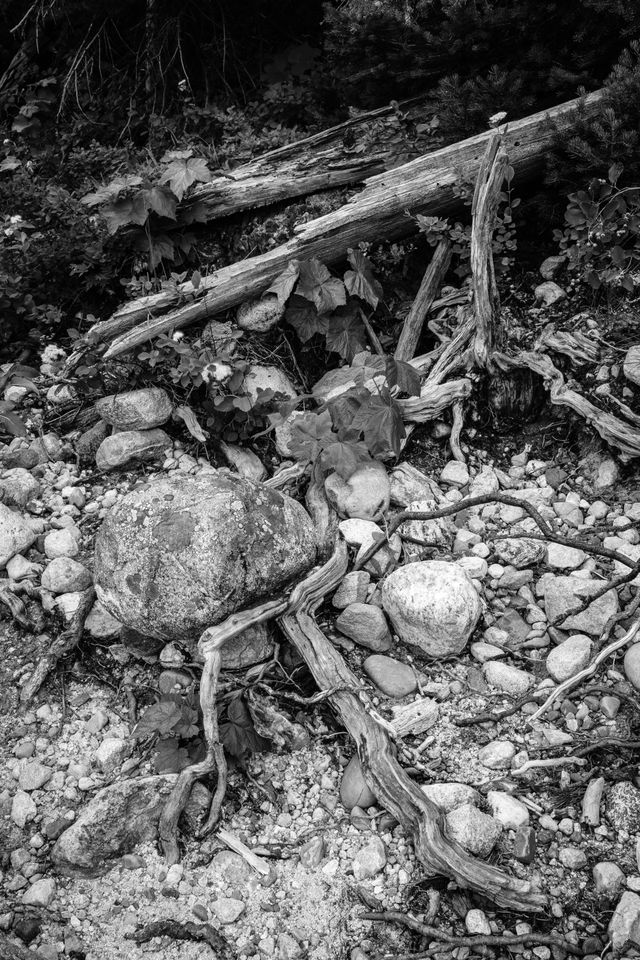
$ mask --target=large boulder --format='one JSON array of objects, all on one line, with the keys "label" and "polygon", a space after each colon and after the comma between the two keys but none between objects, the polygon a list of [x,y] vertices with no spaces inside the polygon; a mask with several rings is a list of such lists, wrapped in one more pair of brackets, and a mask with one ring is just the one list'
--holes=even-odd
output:
[{"label": "large boulder", "polygon": [[408,564],[396,570],[387,577],[382,587],[383,606],[402,641],[417,647],[430,657],[445,657],[459,654],[465,646],[477,623],[481,613],[481,603],[470,578],[457,564],[444,561],[423,561]]},{"label": "large boulder", "polygon": [[172,402],[165,390],[159,387],[151,387],[126,392],[101,398],[95,404],[96,411],[102,419],[118,430],[145,430],[164,425],[171,415],[172,409]]},{"label": "large boulder", "polygon": [[316,551],[314,526],[304,508],[294,500],[259,483],[233,476],[206,474],[159,479],[123,497],[105,519],[96,539],[94,575],[98,599],[121,623],[145,635],[191,643],[209,626],[217,623],[243,607],[270,597],[290,580],[304,573],[314,564]]}]

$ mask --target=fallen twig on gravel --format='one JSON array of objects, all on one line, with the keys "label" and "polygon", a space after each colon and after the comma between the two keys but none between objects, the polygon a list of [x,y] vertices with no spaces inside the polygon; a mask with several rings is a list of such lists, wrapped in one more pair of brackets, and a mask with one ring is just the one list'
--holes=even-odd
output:
[{"label": "fallen twig on gravel", "polygon": [[551,693],[544,703],[529,719],[529,724],[533,725],[533,723],[545,714],[552,704],[562,697],[570,690],[580,685],[582,681],[593,675],[602,662],[615,652],[631,642],[640,629],[640,620],[637,620],[623,636],[605,647],[589,665],[567,680],[558,685]]},{"label": "fallen twig on gravel", "polygon": [[[198,924],[192,921],[181,922],[172,920],[162,920],[150,923],[137,931],[125,934],[125,938],[140,944],[159,937],[169,937],[176,940],[206,942],[221,960],[230,960],[235,957],[236,953],[223,935],[208,923]],[[32,958],[32,953],[28,952]]]},{"label": "fallen twig on gravel", "polygon": [[562,766],[573,765],[581,766],[586,764],[586,760],[573,756],[562,756],[560,757],[528,760],[520,767],[511,770],[511,775],[516,776],[522,775],[532,769],[541,768],[550,768]]},{"label": "fallen twig on gravel", "polygon": [[488,711],[469,717],[458,718],[453,721],[458,726],[471,726],[486,722],[497,722],[515,714],[527,703],[534,701],[540,694],[536,691],[526,693],[520,697],[510,706],[498,711],[492,712]]},{"label": "fallen twig on gravel", "polygon": [[[397,911],[369,912],[361,912],[358,918],[373,921],[379,921],[400,924],[421,935],[436,940],[440,940],[452,946],[461,947],[466,947],[472,950],[477,947],[488,946],[496,946],[507,947],[514,945],[525,945],[530,944],[556,946],[575,956],[582,956],[582,950],[557,935],[532,932],[519,935],[512,934],[488,935],[456,936],[445,932],[439,928],[425,924],[410,915]],[[428,951],[406,956],[418,957],[430,955]]]}]

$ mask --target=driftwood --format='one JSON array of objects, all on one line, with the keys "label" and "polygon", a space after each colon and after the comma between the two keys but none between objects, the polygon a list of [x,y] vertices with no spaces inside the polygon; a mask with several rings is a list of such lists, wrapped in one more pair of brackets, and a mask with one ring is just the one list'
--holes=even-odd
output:
[{"label": "driftwood", "polygon": [[412,359],[415,353],[425,319],[439,292],[443,280],[449,267],[452,255],[451,244],[448,238],[444,238],[439,243],[428,266],[415,299],[409,313],[405,319],[395,353],[396,360],[408,361]]},{"label": "driftwood", "polygon": [[[214,172],[213,179],[195,189],[190,199],[181,206],[187,211],[197,205],[199,218],[211,220],[322,191],[359,183],[372,176],[397,165],[397,155],[403,145],[397,124],[408,126],[428,120],[433,114],[433,98],[422,96],[408,101],[367,112],[306,138],[271,151],[223,173]],[[417,138],[413,156],[419,155],[421,141]]]},{"label": "driftwood", "polygon": [[[339,261],[360,242],[401,237],[415,231],[415,223],[408,214],[442,214],[458,207],[460,203],[454,189],[461,175],[466,178],[476,177],[487,145],[495,137],[495,131],[489,131],[444,148],[368,179],[362,192],[336,211],[296,227],[294,237],[284,244],[266,253],[223,268],[203,278],[196,294],[190,282],[180,286],[179,292],[166,291],[125,304],[111,319],[97,324],[86,333],[85,344],[110,343],[104,359],[117,356],[172,328],[183,327],[221,312],[263,292],[292,259],[317,258],[327,263]],[[579,101],[574,100],[509,124],[503,130],[502,141],[520,183],[531,178],[542,168],[545,156],[555,135],[554,127],[571,128]],[[586,114],[597,113],[603,94],[595,91],[584,99]],[[197,297],[179,306],[181,297]]]}]

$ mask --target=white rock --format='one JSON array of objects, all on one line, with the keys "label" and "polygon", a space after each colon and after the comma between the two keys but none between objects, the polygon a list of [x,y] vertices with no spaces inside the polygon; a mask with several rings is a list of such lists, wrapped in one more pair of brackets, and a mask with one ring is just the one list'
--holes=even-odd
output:
[{"label": "white rock", "polygon": [[[426,520],[410,520],[403,525],[403,532],[409,537],[445,548],[450,549],[456,530],[455,526],[450,518],[444,517]],[[410,502],[408,509],[416,513],[431,513],[437,511],[439,505],[433,500],[419,500]],[[405,541],[403,545],[405,557],[408,561],[424,559],[425,547]]]},{"label": "white rock", "polygon": [[496,473],[492,468],[484,467],[472,480],[467,494],[471,497],[494,494],[498,492],[500,484]]},{"label": "white rock", "polygon": [[509,794],[501,791],[489,791],[487,795],[487,801],[494,819],[500,823],[504,829],[509,829],[516,830],[520,827],[529,824],[529,812],[526,806],[520,801]]},{"label": "white rock", "polygon": [[54,880],[49,878],[39,879],[29,887],[22,896],[22,903],[26,905],[42,907],[46,907],[50,904],[54,897],[56,892],[56,885]]},{"label": "white rock", "polygon": [[402,463],[393,469],[390,475],[390,483],[391,503],[397,506],[406,507],[414,500],[434,499],[438,504],[443,498],[443,492],[435,482],[409,463]]},{"label": "white rock", "polygon": [[17,554],[22,553],[32,545],[36,538],[36,534],[29,523],[19,514],[9,508],[0,502],[0,569],[5,567],[8,561]]},{"label": "white rock", "polygon": [[566,546],[552,542],[547,543],[547,564],[552,568],[564,570],[573,570],[578,568],[583,563],[587,556],[582,550]]},{"label": "white rock", "polygon": [[429,656],[440,657],[458,654],[464,648],[476,625],[481,613],[481,604],[470,577],[455,564],[444,561],[424,561],[405,565],[389,575],[382,585],[382,603],[402,641],[418,647]]},{"label": "white rock", "polygon": [[[544,598],[545,612],[550,623],[563,616],[583,598],[591,596],[600,589],[601,583],[572,576],[555,576],[547,575],[543,578],[544,584]],[[609,591],[588,606],[583,612],[570,616],[559,624],[561,629],[581,631],[591,635],[600,635],[609,619],[618,611],[618,598],[615,591]]]},{"label": "white rock", "polygon": [[483,665],[483,673],[485,678],[490,685],[505,692],[517,695],[523,695],[535,682],[534,677],[530,674],[511,665],[494,660],[490,660]]},{"label": "white rock", "polygon": [[165,423],[171,415],[172,409],[172,404],[169,396],[162,387],[148,387],[104,397],[98,400],[95,405],[96,411],[103,420],[122,431],[152,429]]},{"label": "white rock", "polygon": [[455,809],[446,815],[447,832],[450,837],[458,842],[468,851],[476,856],[485,857],[489,855],[501,833],[501,827],[492,817],[483,813],[471,804],[466,804]]},{"label": "white rock", "polygon": [[640,945],[640,896],[630,891],[624,891],[608,927],[608,933],[615,955],[621,955],[628,942]]},{"label": "white rock", "polygon": [[467,575],[473,579],[483,580],[488,575],[488,566],[486,560],[478,556],[465,556],[456,560],[456,564],[464,570]]},{"label": "white rock", "polygon": [[468,468],[466,463],[460,462],[456,460],[452,460],[446,463],[440,474],[440,482],[449,486],[453,486],[459,488],[464,487],[469,483],[470,477]]},{"label": "white rock", "polygon": [[542,278],[547,281],[552,281],[562,268],[566,261],[565,256],[548,256],[542,263],[539,268]]},{"label": "white rock", "polygon": [[471,785],[455,782],[447,783],[430,783],[422,785],[421,789],[425,796],[446,813],[466,804],[476,804],[480,802],[480,794]]},{"label": "white rock", "polygon": [[70,623],[73,618],[81,607],[83,600],[83,593],[79,591],[60,594],[55,598],[54,605],[63,618],[66,623]]},{"label": "white rock", "polygon": [[624,375],[628,380],[636,385],[640,385],[640,345],[634,345],[628,349],[623,362],[623,371]]},{"label": "white rock", "polygon": [[378,461],[372,461],[361,466],[345,481],[337,472],[330,473],[325,480],[325,490],[327,497],[338,513],[342,517],[376,520],[388,511],[390,502],[390,482],[383,464]]},{"label": "white rock", "polygon": [[46,556],[52,560],[59,558],[74,558],[79,552],[79,548],[77,540],[67,528],[50,531],[46,536],[44,542],[44,551]]},{"label": "white rock", "polygon": [[470,651],[473,657],[481,663],[485,663],[491,660],[501,658],[506,655],[505,651],[500,647],[494,645],[494,644],[481,641],[475,641],[470,646]]},{"label": "white rock", "polygon": [[479,935],[488,936],[492,934],[492,929],[489,921],[485,913],[479,909],[475,908],[468,911],[465,917],[465,924],[467,932],[471,935]]},{"label": "white rock", "polygon": [[161,459],[165,450],[171,447],[172,443],[171,439],[165,431],[159,428],[154,428],[147,430],[123,430],[105,438],[100,444],[95,455],[96,465],[100,471],[108,471],[139,462],[153,461]]},{"label": "white rock", "polygon": [[67,556],[60,556],[50,561],[43,574],[41,582],[43,587],[55,594],[66,593],[85,590],[92,584],[92,577],[87,568],[77,561]]},{"label": "white rock", "polygon": [[570,637],[552,650],[548,655],[546,661],[546,667],[549,674],[553,679],[560,683],[572,677],[586,666],[590,662],[592,647],[592,642],[588,636],[579,634]]},{"label": "white rock", "polygon": [[261,333],[266,332],[278,324],[284,314],[285,304],[272,294],[261,298],[245,301],[238,309],[236,319],[239,328],[247,331]]},{"label": "white rock", "polygon": [[640,690],[640,643],[634,643],[628,649],[625,654],[624,661],[624,669],[626,677],[636,690]]},{"label": "white rock", "polygon": [[298,395],[289,378],[277,367],[269,365],[252,364],[245,376],[243,383],[243,389],[254,406],[259,400],[259,392],[268,390],[292,399]]},{"label": "white rock", "polygon": [[359,547],[366,543],[372,543],[378,538],[385,535],[379,525],[370,520],[355,518],[351,518],[341,521],[338,526],[339,530],[347,544],[354,547]]},{"label": "white rock", "polygon": [[119,636],[123,625],[107,611],[99,601],[96,601],[93,606],[85,622],[85,628],[90,635],[95,639],[106,639]]},{"label": "white rock", "polygon": [[553,281],[546,281],[536,287],[534,293],[535,299],[542,302],[544,306],[549,306],[566,297],[566,293],[558,284]]},{"label": "white rock", "polygon": [[543,560],[546,552],[545,545],[542,541],[526,538],[506,538],[502,540],[495,540],[494,551],[501,564],[510,565],[518,569],[523,569],[536,564]]},{"label": "white rock", "polygon": [[28,793],[23,790],[18,789],[13,799],[11,809],[11,818],[16,825],[22,829],[25,827],[26,823],[34,819],[37,813],[37,806]]},{"label": "white rock", "polygon": [[615,862],[605,861],[595,865],[592,871],[596,893],[611,899],[619,894],[625,883],[625,874]]},{"label": "white rock", "polygon": [[604,458],[598,466],[597,474],[594,483],[594,489],[599,492],[612,488],[618,480],[619,476],[619,469],[617,463],[611,458]]},{"label": "white rock", "polygon": [[496,740],[489,743],[479,751],[479,759],[482,764],[490,769],[506,769],[511,766],[511,762],[516,754],[516,747],[510,741],[502,740]]},{"label": "white rock", "polygon": [[122,762],[130,755],[132,747],[129,742],[120,738],[113,737],[109,737],[104,739],[95,752],[95,758],[101,770],[108,775],[112,773],[121,766]]},{"label": "white rock", "polygon": [[241,900],[234,898],[222,897],[213,902],[213,909],[219,921],[224,924],[228,924],[236,922],[245,909],[245,903]]},{"label": "white rock", "polygon": [[23,555],[19,554],[10,559],[6,565],[6,569],[9,579],[16,581],[27,579],[32,579],[40,575],[43,569],[42,565],[28,561]]},{"label": "white rock", "polygon": [[374,837],[367,845],[358,851],[353,860],[353,870],[354,878],[358,881],[370,878],[381,872],[384,868],[387,861],[386,851],[383,841],[378,837]]}]

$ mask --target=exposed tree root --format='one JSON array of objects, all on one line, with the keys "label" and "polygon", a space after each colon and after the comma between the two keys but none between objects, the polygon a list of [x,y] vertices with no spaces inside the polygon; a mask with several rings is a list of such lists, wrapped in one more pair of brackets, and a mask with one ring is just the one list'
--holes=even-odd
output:
[{"label": "exposed tree root", "polygon": [[139,944],[148,942],[154,938],[167,937],[175,940],[205,942],[210,946],[220,960],[232,960],[237,954],[225,937],[217,930],[208,923],[198,924],[192,921],[181,922],[172,920],[160,920],[148,924],[139,930],[134,932],[125,934],[125,938]]}]

